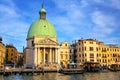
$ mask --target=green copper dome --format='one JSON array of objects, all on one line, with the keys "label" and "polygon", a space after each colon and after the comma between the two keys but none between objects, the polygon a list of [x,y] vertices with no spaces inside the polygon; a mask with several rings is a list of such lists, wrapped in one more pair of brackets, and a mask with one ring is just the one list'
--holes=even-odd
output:
[{"label": "green copper dome", "polygon": [[52,22],[51,24],[50,22],[46,20],[46,11],[43,6],[42,4],[42,8],[39,13],[40,15],[40,19],[32,23],[32,24],[29,29],[27,36],[27,38],[31,38],[35,36],[42,37],[56,37],[56,31],[53,25],[52,26]]},{"label": "green copper dome", "polygon": [[54,27],[49,21],[40,19],[41,20],[38,20],[33,23],[32,24],[29,29],[28,33],[27,38],[32,38],[34,36],[47,37],[56,37],[56,31]]}]

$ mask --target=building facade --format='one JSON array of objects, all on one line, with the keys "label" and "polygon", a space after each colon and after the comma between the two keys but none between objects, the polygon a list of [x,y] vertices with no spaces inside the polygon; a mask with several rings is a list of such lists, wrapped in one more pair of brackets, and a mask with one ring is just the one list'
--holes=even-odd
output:
[{"label": "building facade", "polygon": [[10,45],[6,45],[6,64],[14,64],[14,66],[16,66],[18,58],[18,53],[16,47],[12,46],[14,45],[8,44]]},{"label": "building facade", "polygon": [[109,66],[109,65],[117,63],[120,63],[120,58],[119,60],[120,56],[120,47],[119,47],[115,45],[110,44],[112,45],[105,45],[104,42],[99,42],[98,40],[94,39],[80,39],[79,41],[78,39],[77,48],[77,63],[93,62],[97,62],[101,64],[102,66],[105,65]]},{"label": "building facade", "polygon": [[0,68],[3,68],[4,64],[5,57],[5,53],[6,49],[4,44],[2,42],[2,38],[0,38]]},{"label": "building facade", "polygon": [[63,67],[67,67],[67,65],[70,61],[70,46],[69,42],[64,42],[60,44],[60,57],[59,55],[60,59],[60,65]]},{"label": "building facade", "polygon": [[84,39],[86,40],[80,39],[82,40],[78,40],[77,49],[77,63],[86,62],[97,62],[97,56],[96,56],[98,53],[98,44],[96,40],[90,39]]},{"label": "building facade", "polygon": [[24,62],[23,61],[23,56],[24,58],[23,52],[18,52],[18,58],[17,63],[17,67],[22,67]]}]

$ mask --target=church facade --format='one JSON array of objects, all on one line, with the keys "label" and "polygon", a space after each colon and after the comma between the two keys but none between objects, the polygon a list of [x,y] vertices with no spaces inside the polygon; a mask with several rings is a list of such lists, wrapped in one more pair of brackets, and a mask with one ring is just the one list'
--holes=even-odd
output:
[{"label": "church facade", "polygon": [[[25,67],[39,67],[43,66],[47,64],[48,65],[56,64],[56,66],[61,64],[65,66],[66,66],[68,62],[69,64],[69,48],[67,48],[63,49],[62,45],[60,45],[58,41],[56,32],[55,28],[52,23],[47,20],[46,19],[46,9],[45,11],[43,4],[42,7],[39,13],[40,15],[40,19],[35,21],[35,22],[32,23],[29,29],[27,36],[27,46],[24,50],[25,57],[24,61]],[[63,58],[60,57],[64,57],[59,55],[63,54],[64,50],[68,52],[66,53],[65,51],[65,56],[68,56],[65,59],[64,61]],[[66,43],[66,45],[68,44],[69,46],[69,43]],[[61,48],[62,46],[62,50]]]}]

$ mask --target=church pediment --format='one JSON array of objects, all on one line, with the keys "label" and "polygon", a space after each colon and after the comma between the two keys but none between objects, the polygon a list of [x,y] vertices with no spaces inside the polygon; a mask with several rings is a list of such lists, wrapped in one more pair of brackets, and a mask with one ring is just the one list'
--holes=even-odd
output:
[{"label": "church pediment", "polygon": [[47,45],[45,44],[49,45],[47,44],[54,45],[58,45],[58,43],[48,38],[48,39],[41,40],[37,43],[40,44],[42,44]]}]

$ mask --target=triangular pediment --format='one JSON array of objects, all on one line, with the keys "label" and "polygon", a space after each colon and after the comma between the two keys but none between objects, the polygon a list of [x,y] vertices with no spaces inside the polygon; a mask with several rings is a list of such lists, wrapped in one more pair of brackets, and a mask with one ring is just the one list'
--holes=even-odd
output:
[{"label": "triangular pediment", "polygon": [[47,39],[41,40],[37,43],[40,44],[46,44],[49,45],[47,44],[54,45],[58,45],[58,43],[48,38],[45,38]]}]

